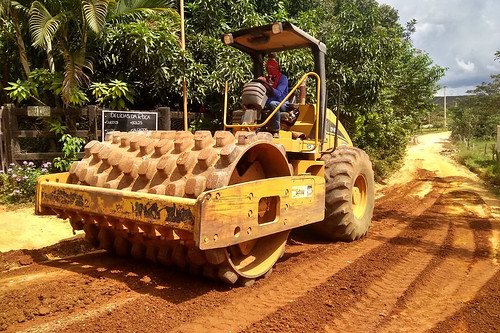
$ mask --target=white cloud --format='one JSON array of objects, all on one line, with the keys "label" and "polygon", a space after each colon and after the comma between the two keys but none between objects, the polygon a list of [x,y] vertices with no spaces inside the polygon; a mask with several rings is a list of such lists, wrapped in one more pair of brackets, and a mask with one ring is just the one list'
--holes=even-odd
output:
[{"label": "white cloud", "polygon": [[488,65],[487,64],[486,69],[492,73],[500,73],[500,64],[495,64],[493,65]]},{"label": "white cloud", "polygon": [[465,62],[464,60],[456,58],[456,60],[455,58],[457,64],[463,71],[471,73],[474,72],[476,67],[475,64],[469,61]]},{"label": "white cloud", "polygon": [[[446,95],[449,96],[456,96],[467,95],[467,91],[476,89],[476,86],[459,86],[457,87],[447,87],[446,90]],[[444,96],[444,89],[442,88],[434,95],[437,96]]]},{"label": "white cloud", "polygon": [[415,47],[424,51],[433,59],[435,64],[448,68],[445,75],[438,84],[449,87],[450,92],[465,91],[466,87],[473,87],[491,79],[489,75],[500,73],[500,61],[494,59],[494,53],[500,50],[500,22],[498,18],[500,11],[500,0],[377,0],[381,4],[387,4],[398,10],[400,17],[400,22],[404,27],[407,21],[417,19],[416,31],[411,37]]},{"label": "white cloud", "polygon": [[434,34],[441,35],[446,32],[446,27],[442,24],[436,24],[428,22],[422,22],[424,23],[416,25],[416,30],[415,35],[425,35]]}]

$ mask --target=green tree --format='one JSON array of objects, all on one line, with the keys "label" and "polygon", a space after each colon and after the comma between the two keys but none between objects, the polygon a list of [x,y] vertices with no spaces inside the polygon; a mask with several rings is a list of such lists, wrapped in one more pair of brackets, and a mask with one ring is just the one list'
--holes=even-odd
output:
[{"label": "green tree", "polygon": [[113,2],[106,0],[73,0],[64,2],[42,1],[34,1],[31,6],[30,13],[30,30],[32,34],[33,45],[46,50],[49,64],[54,71],[54,42],[56,43],[64,62],[64,79],[62,85],[62,99],[65,105],[74,104],[74,101],[82,100],[84,96],[81,89],[90,81],[89,75],[93,72],[93,65],[88,56],[89,39],[98,37],[104,30],[107,20],[127,20],[141,18],[143,14],[168,8],[164,8],[166,1],[129,1],[125,0]]},{"label": "green tree", "polygon": [[61,52],[64,60],[64,78],[62,84],[62,100],[65,105],[69,105],[73,101],[81,100],[81,86],[90,81],[88,76],[92,71],[92,64],[87,58],[87,41],[90,34],[99,34],[103,29],[107,13],[108,1],[82,1],[74,0],[66,2],[49,2],[35,1],[31,4],[30,13],[30,29],[33,41],[33,46],[43,48],[47,53],[48,62],[51,70],[55,72],[53,42],[55,41]]},{"label": "green tree", "polygon": [[[26,32],[23,32],[22,22],[26,22],[27,18],[27,7],[20,1],[4,0],[0,0],[0,27],[6,36],[15,41],[19,55],[19,59],[22,65],[24,78],[27,78],[30,72],[30,67],[23,37],[25,36]],[[14,33],[10,32],[9,26],[13,26]]]},{"label": "green tree", "polygon": [[[410,39],[416,23],[413,19],[405,26],[399,25],[397,11],[387,5],[379,5],[375,0],[287,1],[253,0],[186,0],[186,51],[180,51],[179,17],[171,1],[152,0],[132,1],[69,0],[61,2],[38,0],[31,5],[31,28],[33,41],[40,53],[33,52],[32,64],[55,64],[45,72],[39,72],[30,79],[35,83],[39,99],[47,103],[42,91],[57,91],[56,86],[59,79],[64,103],[82,104],[89,97],[94,103],[99,99],[111,103],[111,99],[104,100],[109,91],[109,83],[114,81],[134,91],[133,103],[142,108],[150,108],[160,104],[174,107],[181,104],[183,79],[187,82],[190,107],[195,109],[202,103],[216,118],[221,119],[225,81],[229,81],[229,100],[231,109],[239,107],[242,85],[253,77],[251,59],[235,49],[225,46],[220,40],[221,34],[241,28],[279,21],[290,21],[325,43],[328,47],[326,65],[329,107],[336,105],[336,91],[332,82],[338,82],[342,87],[342,122],[348,129],[356,145],[368,151],[375,162],[379,175],[384,175],[401,160],[408,136],[431,106],[429,101],[444,70],[433,63],[429,56],[413,47]],[[291,85],[312,68],[313,58],[304,50],[279,52],[278,56],[282,71],[289,77]],[[6,30],[14,36],[15,30],[11,19],[0,34],[0,55],[9,54],[8,48],[18,44],[7,37]],[[24,97],[30,84],[18,83],[16,70],[12,70],[11,87],[16,83],[17,90],[9,89],[14,98]],[[123,106],[127,99],[118,97],[115,101]],[[91,78],[95,83],[91,89],[85,89]],[[7,57],[10,64],[18,60]],[[93,95],[97,90],[101,95]]]},{"label": "green tree", "polygon": [[[354,1],[335,1],[325,5],[319,33],[327,45],[327,76],[330,84],[329,88],[333,90],[332,82],[338,82],[343,90],[342,100],[343,104],[343,122],[348,128],[356,145],[368,151],[373,159],[380,161],[379,165],[383,165],[377,175],[382,176],[398,165],[395,163],[403,157],[408,135],[420,118],[431,106],[429,100],[437,89],[436,83],[445,72],[442,68],[433,65],[429,56],[413,48],[409,39],[414,21],[406,29],[397,23],[398,15],[394,9],[386,5],[380,6],[375,0],[356,0]],[[329,105],[334,105],[335,94],[329,93]]]},{"label": "green tree", "polygon": [[451,124],[452,134],[456,139],[469,140],[474,138],[487,139],[492,139],[496,134],[497,126],[500,122],[500,115],[498,111],[500,106],[500,74],[495,75],[491,75],[492,82],[484,82],[473,90],[467,92],[473,94],[457,101],[458,105],[450,110],[452,120]]},{"label": "green tree", "polygon": [[[96,81],[107,82],[117,78],[122,81],[133,83],[136,94],[135,103],[143,108],[153,107],[158,104],[171,105],[173,96],[182,96],[182,87],[181,82],[184,69],[190,60],[190,52],[181,52],[179,44],[179,17],[164,13],[151,15],[137,21],[109,24],[99,40],[100,48],[94,52],[94,56],[96,68]],[[194,90],[189,89],[191,94]],[[127,39],[127,43],[122,42]]]}]

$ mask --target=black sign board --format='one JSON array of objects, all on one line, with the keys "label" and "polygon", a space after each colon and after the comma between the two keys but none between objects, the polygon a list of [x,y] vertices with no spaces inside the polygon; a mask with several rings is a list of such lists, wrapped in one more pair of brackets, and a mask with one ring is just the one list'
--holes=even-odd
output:
[{"label": "black sign board", "polygon": [[102,140],[104,140],[106,133],[113,131],[117,131],[126,132],[133,131],[158,130],[158,112],[129,111],[122,111],[102,110]]}]

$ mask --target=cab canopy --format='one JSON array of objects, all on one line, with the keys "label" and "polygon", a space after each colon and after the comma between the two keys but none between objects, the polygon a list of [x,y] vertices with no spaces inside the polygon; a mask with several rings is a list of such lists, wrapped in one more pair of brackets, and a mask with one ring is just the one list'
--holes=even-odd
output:
[{"label": "cab canopy", "polygon": [[320,139],[324,138],[326,108],[326,80],[325,63],[326,45],[289,22],[280,22],[271,24],[244,29],[229,33],[223,35],[222,39],[225,44],[236,48],[250,55],[253,61],[253,74],[255,78],[263,75],[263,62],[266,55],[271,52],[276,52],[304,48],[310,48],[314,59],[314,71],[320,78],[320,101],[319,105]]},{"label": "cab canopy", "polygon": [[254,69],[254,75],[258,76],[262,75],[263,67],[263,59],[267,53],[304,48],[310,48],[315,60],[315,67],[314,71],[321,77],[321,72],[324,72],[324,56],[326,52],[326,45],[289,22],[280,22],[261,26],[244,29],[229,33],[223,35],[223,42],[227,45],[234,47],[250,55],[254,61],[254,65],[259,67]]}]

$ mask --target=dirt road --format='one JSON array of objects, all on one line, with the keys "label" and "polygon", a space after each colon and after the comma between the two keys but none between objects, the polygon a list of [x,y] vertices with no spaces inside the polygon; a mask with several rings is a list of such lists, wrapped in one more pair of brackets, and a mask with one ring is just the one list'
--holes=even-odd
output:
[{"label": "dirt road", "polygon": [[[42,250],[19,250],[0,254],[3,270],[0,274],[0,330],[11,332],[188,332],[425,332],[494,332],[500,330],[500,275],[499,271],[500,201],[487,192],[475,176],[454,163],[442,153],[446,138],[444,134],[421,136],[418,145],[410,146],[407,160],[403,169],[378,190],[372,226],[366,238],[353,243],[323,243],[300,231],[292,233],[284,257],[277,263],[271,276],[248,288],[232,288],[219,283],[207,281],[176,269],[119,258],[103,252],[94,252],[73,256],[87,249],[79,237]],[[70,256],[59,260],[44,260],[58,255]],[[6,269],[22,262],[22,267]]]}]

